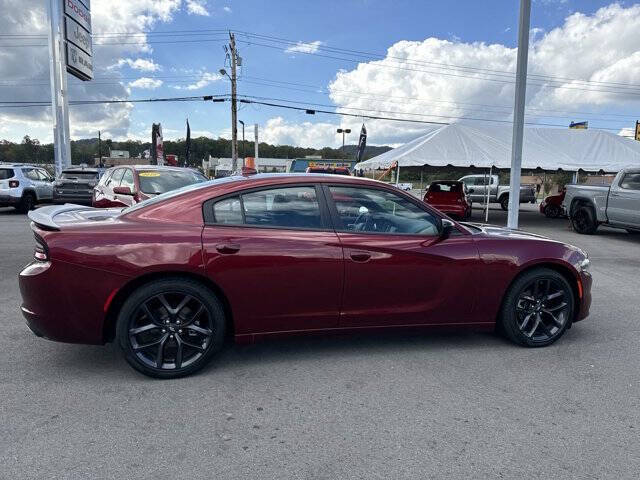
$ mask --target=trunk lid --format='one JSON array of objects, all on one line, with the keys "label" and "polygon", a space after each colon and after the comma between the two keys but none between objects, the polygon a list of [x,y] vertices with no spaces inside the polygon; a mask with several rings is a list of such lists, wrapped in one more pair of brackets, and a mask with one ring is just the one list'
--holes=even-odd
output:
[{"label": "trunk lid", "polygon": [[113,221],[121,212],[122,208],[102,209],[78,205],[66,204],[64,205],[54,205],[42,207],[29,212],[28,217],[40,228],[44,230],[59,230],[65,226],[99,222],[106,222]]}]

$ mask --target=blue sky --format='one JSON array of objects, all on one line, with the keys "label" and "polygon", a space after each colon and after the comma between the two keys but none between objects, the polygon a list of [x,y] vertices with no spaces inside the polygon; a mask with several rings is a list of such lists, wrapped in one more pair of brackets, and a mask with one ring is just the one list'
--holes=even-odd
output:
[{"label": "blue sky", "polygon": [[[510,72],[514,67],[519,1],[509,0],[443,2],[348,0],[314,2],[284,1],[155,0],[128,0],[93,0],[94,32],[149,32],[137,46],[94,47],[97,70],[93,86],[71,81],[71,99],[125,97],[140,98],[222,94],[229,93],[229,82],[216,77],[224,62],[224,33],[210,30],[231,30],[302,42],[302,46],[238,34],[237,39],[244,66],[240,71],[239,94],[309,103],[335,105],[349,111],[401,111],[416,118],[453,120],[457,117],[482,116],[508,120],[507,107],[498,113],[477,105],[509,106],[513,95],[511,85],[496,85],[484,75],[471,80],[441,74],[455,72],[469,74],[468,68]],[[631,32],[620,34],[620,46],[611,41],[621,25],[630,25],[629,18],[640,17],[640,9],[625,1],[613,6],[607,1],[534,0],[531,19],[533,55],[529,71],[551,77],[606,82],[597,85],[602,88],[619,88],[615,84],[635,84],[629,71],[640,45]],[[193,133],[217,137],[230,135],[229,103],[159,103],[74,111],[73,137],[89,137],[98,127],[117,138],[147,138],[153,122],[162,122],[166,138],[184,137],[184,122],[188,116]],[[606,92],[582,94],[573,90],[532,86],[528,105],[541,112],[530,121],[562,124],[581,119],[571,112],[589,112],[591,124],[615,130],[624,128],[637,107],[634,95]],[[242,105],[239,117],[248,124],[259,123],[267,141],[308,146],[337,145],[341,139],[333,132],[340,125],[357,128],[362,120],[276,109],[264,106]],[[46,114],[5,112],[0,105],[0,138],[19,138],[24,134],[49,139]],[[371,120],[370,142],[396,145],[413,137],[424,127]],[[388,49],[395,46],[393,59],[401,55],[417,62],[434,62],[427,72],[403,71],[387,65],[383,71],[369,56],[359,56],[351,51],[380,53],[383,59]],[[34,30],[29,17],[9,21],[6,31],[20,33]],[[376,98],[345,98],[340,92],[375,92]],[[47,79],[47,72],[35,65],[31,78]],[[25,80],[24,68],[14,77],[8,65],[6,79]],[[50,94],[41,86],[33,95],[48,99]],[[94,44],[115,41],[108,37],[94,38]],[[24,86],[16,95],[30,100]],[[147,61],[152,67],[141,68],[135,61]],[[348,49],[349,53],[331,52],[331,48]],[[602,52],[590,45],[608,44]],[[289,82],[267,87],[266,81]],[[445,65],[461,66],[465,70],[453,70]],[[145,20],[136,24],[137,15],[145,15]],[[563,29],[558,35],[549,34],[556,28]],[[147,88],[130,85],[137,80]],[[200,80],[203,88],[192,87]],[[35,12],[41,2],[33,2]],[[340,56],[343,60],[321,56]],[[158,32],[173,32],[165,37]]]}]

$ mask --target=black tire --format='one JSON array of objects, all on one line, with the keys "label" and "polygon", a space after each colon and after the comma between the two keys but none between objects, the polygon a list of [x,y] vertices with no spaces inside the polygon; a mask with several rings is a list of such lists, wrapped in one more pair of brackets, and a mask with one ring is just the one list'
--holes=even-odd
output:
[{"label": "black tire", "polygon": [[640,230],[626,229],[627,232],[631,234],[640,234]]},{"label": "black tire", "polygon": [[[564,277],[554,270],[543,268],[536,268],[526,272],[514,281],[505,294],[498,321],[499,330],[508,338],[515,343],[528,347],[541,347],[549,345],[559,339],[570,326],[573,318],[575,301],[572,287]],[[545,294],[544,285],[550,285]],[[554,296],[552,299],[544,300],[548,296]],[[538,298],[543,299],[542,303],[538,302]],[[561,290],[562,296],[556,296]],[[531,286],[537,283],[538,287]],[[529,297],[535,300],[530,302]],[[536,293],[532,291],[537,288]]]},{"label": "black tire", "polygon": [[23,193],[23,195],[19,205],[15,208],[21,213],[27,213],[35,208],[36,198],[34,194],[30,192]]},{"label": "black tire", "polygon": [[552,204],[550,204],[545,207],[544,212],[545,216],[549,218],[557,218],[559,217],[561,212],[560,208],[556,205]]},{"label": "black tire", "polygon": [[505,211],[509,210],[508,209],[509,203],[509,195],[504,195],[500,198],[500,202],[501,208]]},{"label": "black tire", "polygon": [[577,233],[590,235],[595,233],[597,231],[598,225],[596,220],[595,213],[591,207],[587,206],[579,206],[573,213],[571,217],[571,223],[573,228]]},{"label": "black tire", "polygon": [[[181,278],[169,278],[144,285],[134,291],[124,303],[119,313],[116,328],[116,338],[126,360],[133,368],[150,377],[168,379],[186,376],[194,373],[204,367],[221,348],[225,337],[226,321],[223,306],[215,294],[208,288],[197,281]],[[183,305],[181,298],[187,303]]]}]

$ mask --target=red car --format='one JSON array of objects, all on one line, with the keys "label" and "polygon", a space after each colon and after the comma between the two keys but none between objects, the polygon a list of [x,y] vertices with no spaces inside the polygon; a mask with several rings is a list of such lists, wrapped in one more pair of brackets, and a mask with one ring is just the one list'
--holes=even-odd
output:
[{"label": "red car", "polygon": [[306,173],[319,173],[341,175],[345,175],[349,176],[351,173],[348,167],[339,167],[321,166],[319,167],[309,167],[306,169]]},{"label": "red car", "polygon": [[549,218],[557,218],[561,216],[567,216],[563,204],[566,193],[566,189],[562,189],[560,193],[554,195],[550,195],[544,198],[540,205],[540,212]]},{"label": "red car", "polygon": [[190,186],[156,197],[129,208],[106,210],[70,205],[44,207],[30,212],[35,240],[34,259],[19,275],[23,314],[34,334],[58,341],[91,344],[117,341],[127,361],[137,370],[151,376],[167,378],[186,375],[203,367],[219,349],[227,334],[244,343],[272,335],[327,332],[385,331],[389,328],[455,327],[465,329],[492,329],[497,325],[511,340],[526,346],[545,346],[555,341],[576,321],[587,317],[591,301],[587,254],[575,247],[520,231],[458,224],[409,194],[381,182],[355,177],[318,175],[266,174],[230,177]]},{"label": "red car", "polygon": [[186,168],[162,166],[139,165],[137,166],[125,166],[113,167],[105,171],[98,184],[94,187],[92,205],[97,208],[120,207],[130,206],[157,195],[179,188],[196,183],[203,182],[208,180],[205,176],[194,170]]},{"label": "red car", "polygon": [[472,203],[466,194],[464,182],[458,181],[453,181],[445,180],[443,181],[435,181],[430,184],[424,196],[424,202],[429,204],[440,211],[450,216],[461,219],[467,219],[471,217],[472,209]]}]

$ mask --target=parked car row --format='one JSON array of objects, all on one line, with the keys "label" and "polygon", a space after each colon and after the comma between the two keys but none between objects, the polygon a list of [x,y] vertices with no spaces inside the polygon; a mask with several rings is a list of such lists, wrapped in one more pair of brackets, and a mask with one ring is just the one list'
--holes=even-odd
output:
[{"label": "parked car row", "polygon": [[46,169],[37,166],[21,164],[0,164],[0,207],[12,206],[24,213],[33,209],[36,205],[44,203],[68,203],[90,205],[98,207],[122,207],[129,206],[161,193],[195,183],[206,181],[206,177],[195,170],[185,168],[148,165],[113,167],[106,170],[96,168],[76,167],[63,170],[58,179],[49,174]]}]

